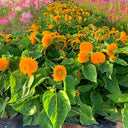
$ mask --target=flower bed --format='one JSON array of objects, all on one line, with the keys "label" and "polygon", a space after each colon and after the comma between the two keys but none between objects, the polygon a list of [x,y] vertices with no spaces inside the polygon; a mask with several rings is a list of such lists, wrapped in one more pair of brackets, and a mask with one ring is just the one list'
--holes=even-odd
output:
[{"label": "flower bed", "polygon": [[80,123],[84,125],[97,124],[96,118],[99,116],[103,116],[103,117],[113,121],[116,120],[122,120],[125,128],[127,128],[127,122],[128,114],[127,116],[128,103],[127,74],[128,62],[127,58],[128,52],[128,35],[123,31],[119,31],[114,28],[110,29],[108,26],[98,27],[90,23],[90,17],[92,18],[89,12],[85,9],[81,8],[72,2],[55,2],[50,4],[40,12],[40,18],[33,23],[30,29],[24,32],[15,32],[8,35],[0,34],[0,78],[1,88],[0,96],[1,94],[0,102],[1,106],[0,111],[1,118],[4,113],[6,107],[7,114],[15,114],[19,111],[23,116],[24,125],[35,125],[39,124],[42,128],[60,128],[64,121],[75,123]]},{"label": "flower bed", "polygon": [[23,31],[29,29],[31,24],[32,24],[33,20],[37,19],[38,18],[38,14],[41,8],[46,6],[48,4],[54,2],[51,0],[0,0],[0,32],[9,33],[11,33],[17,31]]},{"label": "flower bed", "polygon": [[104,20],[104,24],[108,25],[106,26],[114,27],[119,30],[121,31],[124,30],[128,33],[128,23],[127,25],[128,19],[128,1],[126,0],[75,0],[75,2],[79,4],[81,7],[85,8],[93,14],[95,15],[99,15],[102,16],[103,19],[101,20]]}]

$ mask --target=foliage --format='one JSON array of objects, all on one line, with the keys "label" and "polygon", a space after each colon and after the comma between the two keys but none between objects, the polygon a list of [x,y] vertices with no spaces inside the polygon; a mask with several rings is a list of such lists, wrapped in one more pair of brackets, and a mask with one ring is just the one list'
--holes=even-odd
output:
[{"label": "foliage", "polygon": [[[91,16],[87,10],[81,8],[72,2],[55,2],[45,6],[47,7],[40,12],[40,18],[32,24],[32,28],[24,32],[15,32],[8,35],[0,34],[0,69],[0,93],[0,105],[2,106],[0,109],[0,116],[2,117],[6,109],[10,113],[15,114],[19,112],[23,114],[24,125],[35,125],[39,124],[42,128],[60,128],[64,121],[80,123],[86,125],[97,124],[96,118],[100,115],[107,119],[114,120],[114,117],[118,117],[122,119],[125,128],[127,128],[127,122],[128,82],[127,78],[128,76],[128,58],[127,60],[128,52],[128,42],[127,35],[124,31],[120,32],[114,28],[112,29],[106,26],[98,27],[92,24],[88,21]],[[4,69],[1,65],[4,65],[6,61],[10,62]],[[43,39],[47,36],[47,38]]]}]

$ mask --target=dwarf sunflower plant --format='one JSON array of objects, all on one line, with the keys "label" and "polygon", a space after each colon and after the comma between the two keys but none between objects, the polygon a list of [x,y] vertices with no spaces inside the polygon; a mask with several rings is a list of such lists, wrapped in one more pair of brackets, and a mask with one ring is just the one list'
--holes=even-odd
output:
[{"label": "dwarf sunflower plant", "polygon": [[[107,25],[101,27],[93,25],[90,21],[91,14],[85,9],[81,8],[72,2],[55,2],[46,6],[40,13],[39,21],[38,19],[31,25],[31,29],[23,32],[15,32],[8,35],[0,34],[0,106],[1,104],[0,113],[1,118],[5,112],[9,115],[11,114],[15,115],[20,112],[23,116],[23,121],[24,125],[39,125],[43,128],[60,128],[64,122],[71,123],[79,123],[85,125],[98,124],[97,119],[100,115],[101,116],[112,121],[118,120],[122,120],[125,128],[128,128],[127,120],[128,116],[127,112],[128,106],[128,58],[127,60],[128,52],[128,36],[124,31],[120,32],[114,28],[110,29]],[[52,28],[48,26],[52,24]]]}]

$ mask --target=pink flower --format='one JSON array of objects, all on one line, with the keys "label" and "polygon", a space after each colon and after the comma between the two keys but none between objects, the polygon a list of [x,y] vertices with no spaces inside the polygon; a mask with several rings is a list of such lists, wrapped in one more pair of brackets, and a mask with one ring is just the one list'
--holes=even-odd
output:
[{"label": "pink flower", "polygon": [[111,25],[114,26],[114,24],[115,23],[111,22]]},{"label": "pink flower", "polygon": [[1,17],[0,19],[0,23],[3,24],[8,24],[8,19],[5,17]]},{"label": "pink flower", "polygon": [[30,19],[21,17],[20,16],[19,21],[22,22],[29,23],[30,21]]},{"label": "pink flower", "polygon": [[10,20],[15,18],[15,12],[9,12],[8,15],[8,17]]},{"label": "pink flower", "polygon": [[37,6],[33,8],[35,9],[33,10],[39,10],[39,7]]},{"label": "pink flower", "polygon": [[34,15],[30,15],[32,14],[28,12],[24,12],[20,15],[24,18],[32,18],[33,16]]},{"label": "pink flower", "polygon": [[16,9],[14,10],[19,12],[23,9],[22,8],[21,6],[16,6],[15,8]]}]

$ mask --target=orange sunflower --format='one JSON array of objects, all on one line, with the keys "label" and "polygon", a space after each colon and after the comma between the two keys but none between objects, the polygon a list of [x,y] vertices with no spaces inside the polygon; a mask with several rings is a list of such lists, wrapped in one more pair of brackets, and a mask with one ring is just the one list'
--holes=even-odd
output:
[{"label": "orange sunflower", "polygon": [[0,71],[4,71],[8,69],[9,65],[9,60],[8,60],[5,58],[0,58]]},{"label": "orange sunflower", "polygon": [[54,70],[53,73],[54,81],[60,81],[64,79],[67,75],[67,72],[64,66],[62,65],[57,65]]},{"label": "orange sunflower", "polygon": [[51,45],[53,41],[53,37],[49,34],[48,35],[44,35],[44,37],[42,39],[42,43],[43,47],[47,47],[46,48]]},{"label": "orange sunflower", "polygon": [[54,28],[53,27],[53,24],[51,24],[47,27],[50,29]]},{"label": "orange sunflower", "polygon": [[35,35],[38,33],[36,31],[34,32],[30,35],[31,44],[35,44],[37,41],[35,37]]},{"label": "orange sunflower", "polygon": [[89,60],[89,56],[88,52],[80,52],[78,55],[78,60],[80,63],[84,63],[88,61]]},{"label": "orange sunflower", "polygon": [[101,63],[104,63],[106,59],[106,57],[103,53],[99,52],[96,52],[92,53],[90,58],[92,63],[95,65],[97,65]]},{"label": "orange sunflower", "polygon": [[84,42],[80,44],[80,52],[84,52],[85,51],[89,52],[93,50],[93,45],[91,43],[87,42]]},{"label": "orange sunflower", "polygon": [[19,65],[20,70],[25,74],[28,74],[29,77],[33,76],[32,75],[32,73],[36,72],[38,68],[38,64],[34,59],[30,58],[25,58],[21,57]]},{"label": "orange sunflower", "polygon": [[60,20],[60,16],[58,15],[54,17],[54,21],[57,22],[61,21]]},{"label": "orange sunflower", "polygon": [[[108,51],[112,51],[118,49],[118,48],[117,44],[113,43],[109,45],[108,44],[106,50]],[[115,54],[116,53],[109,52],[105,53],[109,56],[114,56]]]}]

